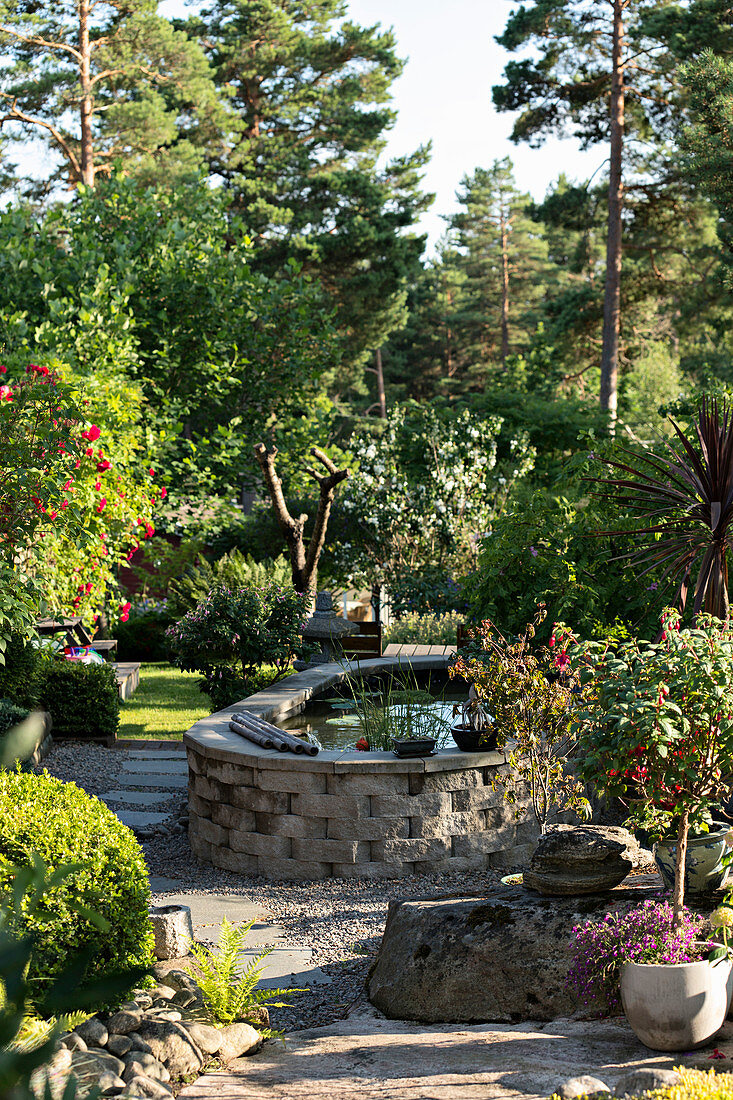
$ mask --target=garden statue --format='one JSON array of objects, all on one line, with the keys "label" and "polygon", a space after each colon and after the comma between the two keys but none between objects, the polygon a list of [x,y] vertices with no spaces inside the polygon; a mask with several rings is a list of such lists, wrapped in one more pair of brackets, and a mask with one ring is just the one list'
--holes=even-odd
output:
[{"label": "garden statue", "polygon": [[303,643],[314,642],[320,644],[322,650],[307,661],[299,660],[294,663],[295,668],[299,671],[322,664],[344,659],[342,640],[359,630],[358,625],[336,615],[333,606],[332,594],[328,591],[317,592],[314,613],[305,623],[302,632]]}]

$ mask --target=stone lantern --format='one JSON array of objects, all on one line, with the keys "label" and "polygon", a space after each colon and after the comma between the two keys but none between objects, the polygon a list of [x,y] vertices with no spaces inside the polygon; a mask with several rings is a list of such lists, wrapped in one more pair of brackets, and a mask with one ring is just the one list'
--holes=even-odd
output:
[{"label": "stone lantern", "polygon": [[304,625],[302,635],[304,642],[320,643],[321,651],[308,661],[296,661],[293,666],[299,671],[325,663],[344,660],[342,640],[360,629],[357,623],[350,622],[336,615],[333,606],[332,594],[328,591],[317,592],[314,612]]}]

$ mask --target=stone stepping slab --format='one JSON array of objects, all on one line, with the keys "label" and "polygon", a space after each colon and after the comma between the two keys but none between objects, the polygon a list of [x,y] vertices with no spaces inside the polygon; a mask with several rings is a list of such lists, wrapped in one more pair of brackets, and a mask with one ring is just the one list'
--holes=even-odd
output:
[{"label": "stone stepping slab", "polygon": [[141,787],[168,789],[188,789],[188,776],[175,774],[153,774],[149,773],[135,774],[130,773],[117,775],[117,781],[120,786],[124,783],[129,784],[130,788]]},{"label": "stone stepping slab", "polygon": [[166,760],[186,760],[185,750],[176,751],[143,749],[138,750],[123,750],[125,761],[130,760],[145,760],[149,761]]},{"label": "stone stepping slab", "polygon": [[143,807],[153,807],[158,806],[162,803],[178,803],[180,797],[172,792],[142,791],[116,790],[101,795],[101,800],[108,804],[125,804]]},{"label": "stone stepping slab", "polygon": [[122,823],[134,830],[149,828],[150,826],[162,824],[169,818],[170,813],[158,813],[147,811],[123,810],[116,811],[116,815]]},{"label": "stone stepping slab", "polygon": [[124,760],[121,770],[121,774],[154,773],[184,775],[188,776],[188,765],[186,759],[141,759]]},{"label": "stone stepping slab", "polygon": [[[258,984],[258,988],[309,988],[315,985],[329,984],[332,979],[319,968],[312,966],[312,950],[308,948],[284,947],[274,947],[264,961],[263,976]],[[255,947],[243,950],[240,958],[245,965],[259,954],[260,950]]]}]

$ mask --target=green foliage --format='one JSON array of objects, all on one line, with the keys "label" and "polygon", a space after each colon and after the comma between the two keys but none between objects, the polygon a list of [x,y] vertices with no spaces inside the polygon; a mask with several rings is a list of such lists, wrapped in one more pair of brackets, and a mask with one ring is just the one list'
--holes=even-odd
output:
[{"label": "green foliage", "polygon": [[455,645],[457,641],[457,628],[465,622],[464,615],[451,612],[442,614],[407,612],[399,619],[383,628],[383,645],[410,643],[418,644]]},{"label": "green foliage", "polygon": [[245,586],[260,587],[270,583],[286,587],[290,582],[291,570],[288,559],[282,555],[270,561],[257,561],[250,555],[234,549],[212,562],[203,558],[197,563],[189,565],[177,580],[173,580],[168,589],[167,610],[173,620],[183,617],[217,585],[224,585],[230,588]]},{"label": "green foliage", "polygon": [[[548,623],[558,620],[571,621],[584,636],[597,637],[606,636],[627,637],[638,631],[652,630],[663,601],[659,593],[660,571],[653,571],[642,579],[625,556],[637,546],[632,536],[623,532],[636,526],[631,518],[591,493],[585,477],[600,474],[603,468],[592,451],[581,455],[566,468],[562,496],[540,488],[526,499],[516,498],[492,524],[491,531],[480,543],[477,572],[465,586],[471,597],[471,618],[490,618],[507,634],[517,634],[533,616],[538,602],[548,607]],[[546,640],[550,628],[541,628],[541,636]],[[604,533],[611,529],[617,532],[612,536]]]},{"label": "green foliage", "polygon": [[52,873],[71,866],[71,872],[53,885],[36,905],[23,902],[13,923],[14,933],[32,938],[29,976],[36,999],[40,1000],[80,951],[88,953],[81,977],[91,981],[112,970],[149,965],[152,961],[152,935],[148,916],[149,888],[143,853],[134,836],[105,805],[76,786],[44,775],[6,771],[0,773],[0,881],[7,892],[16,866],[32,867],[35,858],[40,857]]},{"label": "green foliage", "polygon": [[145,599],[161,600],[166,598],[172,581],[180,577],[189,566],[195,566],[202,556],[204,548],[202,541],[196,538],[182,538],[177,546],[166,538],[156,536],[145,542],[140,549],[141,553],[137,563],[131,565],[131,571],[138,585],[136,595]]},{"label": "green foliage", "polygon": [[20,706],[32,709],[38,702],[37,670],[39,658],[38,651],[34,645],[26,640],[21,634],[15,633],[10,636],[5,653],[5,664],[0,666],[0,698],[5,698]]},{"label": "green foliage", "polygon": [[419,687],[414,673],[409,668],[395,673],[391,673],[378,692],[373,691],[365,677],[349,677],[345,684],[351,694],[350,707],[358,719],[361,738],[356,747],[373,751],[390,751],[393,747],[393,740],[433,738],[438,742],[444,739],[450,728],[449,708],[443,705],[427,690]]},{"label": "green foliage", "polygon": [[152,606],[147,602],[137,604],[133,603],[129,610],[127,619],[113,623],[110,631],[112,636],[117,639],[118,644],[115,652],[117,660],[150,662],[167,660],[170,652],[165,633],[174,620],[165,602]]},{"label": "green foliage", "polygon": [[[244,967],[241,958],[248,936],[255,921],[236,926],[223,917],[218,946],[214,951],[192,940],[190,950],[198,965],[199,971],[194,975],[203,994],[205,1006],[216,1024],[226,1025],[243,1019],[258,1027],[257,1008],[286,1007],[282,999],[302,990],[290,989],[256,989],[263,973],[265,959],[272,949],[267,949],[253,958]],[[277,1034],[268,1029],[258,1028],[267,1037]]]},{"label": "green foliage", "polygon": [[499,751],[505,751],[509,769],[495,784],[504,788],[504,800],[513,805],[516,801],[516,785],[518,780],[527,785],[535,818],[543,834],[551,822],[569,809],[586,818],[590,816],[590,806],[583,789],[570,770],[578,749],[572,733],[571,705],[576,684],[571,677],[559,675],[564,672],[564,665],[553,659],[549,649],[535,646],[536,627],[546,618],[546,609],[541,606],[520,637],[505,637],[488,619],[480,624],[476,646],[468,654],[460,653],[449,669],[451,678],[460,678],[471,684],[477,701],[492,714],[497,731]]},{"label": "green foliage", "polygon": [[54,732],[58,737],[85,738],[116,738],[119,721],[120,699],[114,671],[108,663],[96,664],[84,664],[79,661],[48,657],[38,666],[38,691],[40,706],[51,714]]},{"label": "green foliage", "polygon": [[390,606],[394,615],[401,619],[410,614],[451,614],[457,610],[466,611],[467,601],[461,587],[447,570],[436,567],[427,566],[418,571],[408,570],[399,570],[392,574],[389,581]]},{"label": "green foliage", "polygon": [[18,706],[6,698],[0,698],[0,737],[6,734],[12,729],[28,718],[30,711],[22,706]]},{"label": "green foliage", "polygon": [[365,426],[349,442],[359,467],[343,486],[340,509],[349,522],[332,553],[337,566],[347,577],[383,584],[392,576],[437,567],[445,571],[460,567],[473,559],[476,536],[487,528],[491,516],[499,510],[513,483],[531,471],[534,455],[521,435],[507,441],[500,439],[502,423],[498,417],[477,418],[466,409],[457,414],[437,404],[406,403],[393,408],[386,422],[373,429]]},{"label": "green foliage", "polygon": [[210,695],[214,709],[220,709],[249,694],[248,684],[257,668],[266,665],[274,665],[276,679],[288,669],[293,654],[300,645],[302,624],[307,616],[309,598],[291,588],[269,582],[258,586],[251,585],[232,588],[222,584],[215,585],[207,595],[175,625],[170,628],[167,635],[174,655],[173,662],[179,669],[202,672],[201,690]]}]

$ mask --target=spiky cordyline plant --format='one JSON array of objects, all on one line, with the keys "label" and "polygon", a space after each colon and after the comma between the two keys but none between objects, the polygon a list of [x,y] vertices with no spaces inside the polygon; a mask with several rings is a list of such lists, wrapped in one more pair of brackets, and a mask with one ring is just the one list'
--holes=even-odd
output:
[{"label": "spiky cordyline plant", "polygon": [[606,479],[602,483],[610,492],[604,494],[620,507],[650,521],[624,534],[655,536],[655,541],[630,554],[631,559],[647,566],[645,573],[659,566],[664,566],[664,576],[676,581],[679,587],[675,598],[680,610],[684,610],[695,570],[693,617],[704,611],[725,620],[729,613],[727,553],[733,536],[733,418],[726,402],[703,397],[695,420],[686,433],[670,418],[678,446],[665,442],[664,453],[634,454],[628,463],[608,459],[608,464],[625,473],[625,477]]}]

